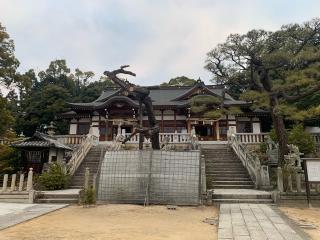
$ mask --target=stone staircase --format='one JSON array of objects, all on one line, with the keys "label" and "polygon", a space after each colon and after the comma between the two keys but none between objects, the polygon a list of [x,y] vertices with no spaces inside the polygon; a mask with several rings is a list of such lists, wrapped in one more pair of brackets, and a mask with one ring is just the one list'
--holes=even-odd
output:
[{"label": "stone staircase", "polygon": [[45,203],[50,204],[48,203],[63,204],[77,204],[79,201],[79,193],[80,189],[66,189],[66,190],[46,191],[40,191],[36,193],[36,197],[35,202],[38,203]]},{"label": "stone staircase", "polygon": [[205,161],[206,183],[207,191],[213,188],[213,202],[236,203],[242,202],[249,203],[268,203],[272,202],[271,195],[269,192],[253,190],[255,186],[246,169],[228,144],[214,144],[202,148],[202,155],[204,155]]},{"label": "stone staircase", "polygon": [[92,147],[83,161],[78,168],[73,176],[72,175],[71,182],[69,188],[72,189],[78,189],[83,188],[84,184],[84,177],[86,168],[88,167],[90,171],[90,180],[89,184],[92,184],[93,177],[92,179],[93,174],[97,173],[101,157],[103,157],[106,151],[106,146],[104,145],[98,145],[93,147]]}]

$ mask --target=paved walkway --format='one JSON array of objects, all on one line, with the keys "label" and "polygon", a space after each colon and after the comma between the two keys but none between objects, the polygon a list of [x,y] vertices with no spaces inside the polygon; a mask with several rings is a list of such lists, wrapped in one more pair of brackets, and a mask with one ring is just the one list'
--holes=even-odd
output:
[{"label": "paved walkway", "polygon": [[289,240],[302,240],[303,238],[276,212],[269,206],[264,204],[221,204],[220,207],[219,219],[218,240]]},{"label": "paved walkway", "polygon": [[0,230],[31,219],[35,218],[53,211],[63,208],[67,206],[67,204],[31,204],[9,203],[0,203]]}]

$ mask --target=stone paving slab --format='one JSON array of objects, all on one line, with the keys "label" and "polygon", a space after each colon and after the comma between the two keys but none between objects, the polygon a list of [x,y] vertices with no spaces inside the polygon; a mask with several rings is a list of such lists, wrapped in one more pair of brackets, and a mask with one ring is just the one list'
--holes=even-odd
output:
[{"label": "stone paving slab", "polygon": [[9,203],[0,203],[0,230],[4,229],[22,222],[29,220],[51,212],[65,207],[69,205],[67,204],[29,204]]},{"label": "stone paving slab", "polygon": [[280,215],[269,206],[264,204],[250,204],[240,203],[238,204],[221,204],[220,207],[219,219],[218,236],[218,240],[300,240],[307,239],[300,236]]}]

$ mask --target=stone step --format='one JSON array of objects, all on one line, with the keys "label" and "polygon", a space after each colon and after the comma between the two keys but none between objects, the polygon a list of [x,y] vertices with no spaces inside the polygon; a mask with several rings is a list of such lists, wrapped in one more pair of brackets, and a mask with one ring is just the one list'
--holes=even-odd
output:
[{"label": "stone step", "polygon": [[213,197],[213,199],[272,199],[271,196],[271,194],[215,194],[214,192]]},{"label": "stone step", "polygon": [[84,187],[80,185],[70,185],[69,188],[76,189],[81,189]]},{"label": "stone step", "polygon": [[72,199],[78,199],[79,194],[61,194],[45,193],[39,193],[37,197],[39,198],[37,199],[53,199],[57,198],[59,199],[63,198]]},{"label": "stone step", "polygon": [[218,176],[214,176],[216,177],[211,176],[211,178],[215,181],[250,181],[252,180],[248,177],[232,177]]},{"label": "stone step", "polygon": [[243,181],[239,181],[233,180],[235,181],[231,180],[233,181],[221,181],[213,180],[212,185],[216,185],[214,186],[219,185],[253,185],[253,182],[251,180]]},{"label": "stone step", "polygon": [[56,203],[63,204],[61,203],[70,204],[78,203],[78,198],[42,198],[38,199],[36,199],[36,203]]},{"label": "stone step", "polygon": [[85,172],[86,168],[88,167],[90,172],[90,173],[94,173],[98,170],[98,166],[83,166],[82,166],[78,168],[78,171],[81,172]]},{"label": "stone step", "polygon": [[250,177],[245,173],[246,174],[232,174],[228,175],[218,174],[209,174],[211,173],[207,174],[207,178],[219,180],[222,179],[220,180],[235,179],[249,179],[250,181]]},{"label": "stone step", "polygon": [[220,163],[231,162],[241,162],[239,159],[235,158],[206,158],[206,163],[216,162],[217,163],[222,162]]},{"label": "stone step", "polygon": [[262,204],[269,204],[273,203],[273,200],[271,199],[213,199],[213,202],[221,204],[222,203],[245,203]]},{"label": "stone step", "polygon": [[215,161],[211,161],[207,160],[205,163],[206,165],[213,164],[241,164],[242,166],[242,162],[238,161],[240,160],[235,160],[229,161],[229,160],[227,161],[223,160]]},{"label": "stone step", "polygon": [[218,154],[216,155],[211,155],[213,156],[205,155],[203,156],[207,159],[216,159],[214,160],[223,159],[236,159],[234,155],[226,155]]},{"label": "stone step", "polygon": [[246,172],[246,169],[245,168],[229,167],[213,167],[212,170],[218,172],[231,172],[229,171],[238,172]]},{"label": "stone step", "polygon": [[225,174],[232,173],[230,174],[238,173],[242,173],[240,174],[247,173],[246,169],[242,168],[244,169],[219,169],[215,168],[211,171],[209,172],[212,172],[214,174]]},{"label": "stone step", "polygon": [[244,168],[244,167],[241,163],[227,164],[217,164],[213,163],[211,164],[207,164],[205,165],[209,167],[222,168],[227,168],[231,167],[236,168],[234,167],[240,168]]},{"label": "stone step", "polygon": [[[85,171],[81,171],[83,172],[78,172],[74,175],[71,177],[76,177],[74,176],[80,177],[84,177],[85,175]],[[91,171],[91,168],[90,171],[90,176],[91,176],[97,172],[98,171]]]},{"label": "stone step", "polygon": [[213,185],[213,188],[222,189],[253,189],[254,187],[253,183],[252,185]]}]

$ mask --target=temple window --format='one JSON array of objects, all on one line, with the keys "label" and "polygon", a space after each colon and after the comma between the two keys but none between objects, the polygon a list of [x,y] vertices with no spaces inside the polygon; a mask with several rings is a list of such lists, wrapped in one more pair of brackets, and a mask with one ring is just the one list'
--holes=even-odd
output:
[{"label": "temple window", "polygon": [[90,129],[90,124],[85,124],[79,123],[77,127],[77,134],[82,135],[88,134]]},{"label": "temple window", "polygon": [[252,133],[253,131],[252,127],[252,123],[248,121],[240,121],[242,122],[237,122],[237,133]]}]

